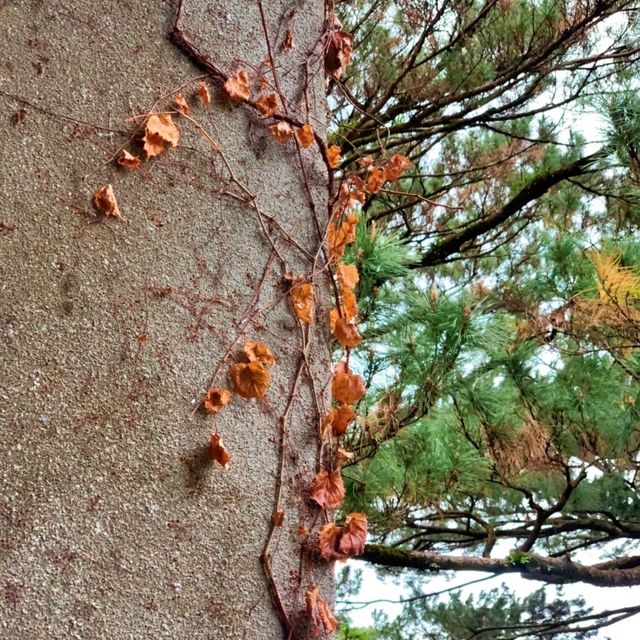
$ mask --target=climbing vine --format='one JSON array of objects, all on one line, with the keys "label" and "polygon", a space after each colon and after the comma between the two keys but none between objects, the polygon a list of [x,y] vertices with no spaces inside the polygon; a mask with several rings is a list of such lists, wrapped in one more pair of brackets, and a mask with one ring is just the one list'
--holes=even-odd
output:
[{"label": "climbing vine", "polygon": [[[250,304],[238,320],[236,334],[215,366],[203,394],[192,415],[200,411],[215,428],[216,416],[238,398],[262,402],[277,424],[278,460],[271,520],[260,559],[271,598],[281,624],[284,638],[298,637],[308,627],[313,638],[336,630],[337,622],[327,603],[311,580],[305,591],[305,613],[289,610],[274,575],[272,548],[287,516],[282,501],[286,458],[297,461],[288,439],[289,417],[303,377],[310,383],[317,421],[309,426],[318,438],[317,472],[309,484],[301,488],[310,508],[316,509],[311,527],[299,525],[301,567],[318,562],[342,561],[362,553],[367,535],[367,519],[363,513],[348,513],[342,525],[335,524],[333,515],[346,497],[340,468],[352,457],[340,444],[356,414],[356,406],[366,393],[364,379],[350,368],[351,351],[359,345],[357,288],[360,276],[356,267],[343,261],[345,249],[356,240],[356,229],[365,200],[389,182],[398,179],[411,163],[404,156],[394,155],[382,163],[365,157],[354,172],[341,171],[340,147],[326,144],[323,136],[309,122],[293,115],[299,111],[284,95],[274,57],[275,43],[271,42],[261,0],[256,0],[268,53],[264,74],[240,66],[231,73],[223,70],[194,41],[185,28],[185,0],[179,0],[170,36],[172,41],[204,74],[157,100],[148,112],[133,117],[135,131],[109,160],[132,172],[180,144],[182,126],[191,127],[206,143],[225,169],[224,186],[217,193],[252,208],[271,254]],[[263,125],[276,142],[291,147],[318,240],[315,250],[309,251],[260,206],[258,196],[237,176],[214,135],[198,120],[198,110],[211,108],[213,87],[219,88],[230,103],[261,115]],[[283,411],[279,416],[269,403],[271,368],[277,366],[277,358],[268,345],[248,337],[252,329],[265,312],[287,301],[297,325],[298,360]],[[343,31],[328,8],[324,28],[308,64],[323,67],[326,78],[339,78],[350,60],[351,36]],[[331,404],[327,406],[324,389],[319,387],[310,367],[311,325],[326,321],[340,354],[331,374]],[[308,155],[318,152],[326,169],[327,214],[317,211],[307,170]],[[111,184],[97,188],[92,199],[96,208],[104,214],[125,222]],[[214,428],[208,436],[208,458],[225,469],[232,468],[233,452],[227,449],[219,432]],[[281,293],[267,309],[259,307],[260,292],[275,261],[280,266]],[[324,290],[317,278],[326,278],[334,303],[327,319],[318,317],[316,293]],[[287,243],[311,265],[307,273],[292,273],[281,248]],[[288,29],[278,49],[282,52],[294,47],[294,31]],[[175,292],[167,291],[161,295],[169,297]],[[242,344],[242,356],[236,355]]]}]

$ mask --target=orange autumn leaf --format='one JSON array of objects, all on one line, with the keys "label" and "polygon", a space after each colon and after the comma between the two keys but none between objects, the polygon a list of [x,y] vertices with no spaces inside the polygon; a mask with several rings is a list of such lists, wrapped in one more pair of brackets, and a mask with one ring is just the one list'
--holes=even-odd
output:
[{"label": "orange autumn leaf", "polygon": [[202,404],[206,412],[211,415],[218,413],[231,399],[231,395],[228,390],[221,388],[215,388],[211,387],[207,392],[203,400]]},{"label": "orange autumn leaf", "polygon": [[325,45],[325,57],[324,62],[326,74],[337,79],[341,77],[346,67],[349,63],[353,49],[353,37],[348,33],[338,29],[330,29]]},{"label": "orange autumn leaf", "polygon": [[288,141],[293,135],[293,129],[287,122],[280,121],[275,124],[269,127],[269,130],[276,141],[282,144]]},{"label": "orange autumn leaf", "polygon": [[272,524],[279,527],[283,525],[284,519],[284,510],[277,510],[272,516]]},{"label": "orange autumn leaf", "polygon": [[249,361],[252,362],[257,361],[264,365],[270,366],[276,364],[276,358],[267,345],[263,343],[254,341],[247,341],[244,346],[244,351]]},{"label": "orange autumn leaf", "polygon": [[339,553],[337,549],[339,544],[342,528],[331,522],[322,526],[319,533],[319,551],[322,558],[329,561],[332,560],[346,560],[345,556]]},{"label": "orange autumn leaf", "polygon": [[368,523],[366,515],[362,513],[349,513],[346,518],[345,525],[343,526],[337,549],[340,553],[350,557],[361,555],[364,549],[368,527]]},{"label": "orange autumn leaf", "polygon": [[341,293],[342,299],[342,305],[343,315],[348,321],[352,320],[356,318],[358,314],[358,308],[356,298],[354,293],[349,289],[343,289]]},{"label": "orange autumn leaf", "polygon": [[322,623],[323,629],[325,633],[331,633],[337,630],[338,622],[337,620],[329,608],[328,602],[324,599],[320,599],[319,604],[319,615]]},{"label": "orange autumn leaf", "polygon": [[191,110],[183,94],[176,94],[174,101],[177,108],[181,113],[185,115],[189,115]]},{"label": "orange autumn leaf", "polygon": [[374,168],[370,173],[366,183],[366,188],[367,192],[372,193],[377,193],[382,187],[387,179],[385,174],[385,170],[381,168]]},{"label": "orange autumn leaf", "polygon": [[340,165],[341,161],[340,147],[336,145],[330,145],[327,149],[327,156],[330,167],[335,169]]},{"label": "orange autumn leaf", "polygon": [[159,155],[165,150],[165,143],[173,147],[177,146],[180,139],[180,133],[169,114],[152,114],[147,120],[145,124],[144,149],[148,158]]},{"label": "orange autumn leaf", "polygon": [[257,108],[263,116],[267,117],[271,117],[278,112],[278,107],[277,96],[274,92],[270,94],[261,96],[256,103]]},{"label": "orange autumn leaf", "polygon": [[157,156],[163,153],[165,149],[165,144],[163,139],[159,135],[155,134],[150,134],[146,133],[144,137],[144,150],[147,156],[147,159]]},{"label": "orange autumn leaf", "polygon": [[366,515],[362,513],[349,513],[343,527],[338,526],[334,523],[328,523],[321,528],[319,535],[319,555],[326,560],[343,560],[363,554],[368,527],[368,523]]},{"label": "orange autumn leaf", "polygon": [[340,471],[338,470],[331,472],[323,469],[315,476],[310,489],[310,498],[316,502],[322,508],[335,509],[341,504],[345,496],[345,488]]},{"label": "orange autumn leaf", "polygon": [[[346,323],[352,322],[357,318],[358,310],[356,299],[352,291],[344,288],[341,293],[342,299],[341,309],[342,311],[342,317]],[[336,325],[340,316],[338,309],[334,308],[330,310],[329,319],[330,330],[335,334]]]},{"label": "orange autumn leaf", "polygon": [[353,290],[357,285],[359,281],[359,276],[357,268],[355,265],[349,265],[341,262],[337,264],[336,269],[337,276],[341,286],[346,289]]},{"label": "orange autumn leaf", "polygon": [[387,180],[393,181],[399,178],[411,164],[411,161],[405,156],[397,154],[394,154],[386,165],[384,169]]},{"label": "orange autumn leaf", "polygon": [[350,371],[339,371],[334,374],[332,381],[332,393],[333,399],[340,403],[349,405],[356,402],[365,395],[366,391],[364,379],[360,376]]},{"label": "orange autumn leaf", "polygon": [[247,399],[254,398],[263,398],[270,384],[271,375],[261,362],[256,360],[248,363],[239,363],[231,366],[229,371],[234,391],[241,396]]},{"label": "orange autumn leaf", "polygon": [[314,136],[312,127],[308,124],[305,124],[301,127],[296,129],[296,137],[298,141],[303,148],[308,148],[312,144],[314,140]]},{"label": "orange autumn leaf", "polygon": [[289,28],[286,32],[283,40],[280,46],[280,50],[284,52],[291,50],[294,45],[294,35],[293,31]]},{"label": "orange autumn leaf", "polygon": [[313,309],[313,286],[309,283],[302,283],[293,286],[290,291],[290,297],[296,315],[300,321],[309,324],[313,323],[313,317],[312,313]]},{"label": "orange autumn leaf", "polygon": [[224,88],[227,94],[232,101],[237,101],[241,102],[249,99],[251,94],[249,83],[249,78],[247,72],[243,69],[239,69],[234,76],[230,76],[224,84]]},{"label": "orange autumn leaf", "polygon": [[210,433],[210,440],[208,450],[208,455],[210,459],[217,462],[225,469],[227,468],[230,460],[230,455],[222,443],[222,440],[220,435],[216,433]]},{"label": "orange autumn leaf", "polygon": [[205,82],[199,82],[197,93],[204,106],[208,107],[211,103],[211,97],[209,89]]},{"label": "orange autumn leaf", "polygon": [[345,434],[349,424],[355,416],[355,410],[349,405],[341,404],[336,408],[335,408],[330,411],[332,431],[335,436],[339,437]]},{"label": "orange autumn leaf", "polygon": [[128,169],[136,169],[140,167],[141,161],[139,157],[130,153],[126,150],[124,148],[118,157],[117,163],[122,166]]},{"label": "orange autumn leaf", "polygon": [[338,317],[335,321],[333,332],[336,339],[344,348],[355,348],[361,343],[362,339],[355,324],[346,320],[345,318]]},{"label": "orange autumn leaf", "polygon": [[112,216],[124,222],[124,218],[120,210],[116,200],[112,185],[108,184],[93,192],[93,203],[96,208],[106,216]]},{"label": "orange autumn leaf", "polygon": [[298,535],[303,536],[307,535],[308,533],[307,529],[303,525],[299,525],[297,529],[297,531]]},{"label": "orange autumn leaf", "polygon": [[333,308],[330,310],[329,319],[329,325],[332,333],[334,333],[336,324],[338,320],[340,317],[340,315],[337,308]]},{"label": "orange autumn leaf", "polygon": [[333,222],[329,224],[327,233],[331,259],[334,263],[341,258],[346,247],[354,242],[356,238],[356,229],[359,218],[356,214],[349,214],[345,216],[344,221],[340,224]]},{"label": "orange autumn leaf", "polygon": [[314,589],[306,591],[305,596],[305,600],[310,623],[311,637],[314,638],[334,632],[337,628],[337,620],[330,611],[327,601],[320,597],[319,588],[315,587]]}]

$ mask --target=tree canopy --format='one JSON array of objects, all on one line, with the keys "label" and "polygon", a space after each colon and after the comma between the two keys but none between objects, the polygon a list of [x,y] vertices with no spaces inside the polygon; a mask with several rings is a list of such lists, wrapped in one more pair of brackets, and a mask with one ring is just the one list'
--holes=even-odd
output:
[{"label": "tree canopy", "polygon": [[[637,96],[640,3],[632,1],[461,1],[363,0],[335,5],[344,30],[353,34],[353,56],[344,76],[331,80],[332,136],[343,152],[338,178],[371,176],[380,159],[400,152],[412,161],[411,169],[362,203],[355,241],[345,258],[358,267],[362,341],[349,356],[370,387],[345,440],[354,457],[343,469],[347,490],[346,510],[368,514],[371,540],[361,559],[409,575],[465,570],[520,575],[543,584],[587,583],[598,586],[640,585],[640,501],[638,491],[640,432],[640,242],[636,236],[640,219],[640,100]],[[472,603],[455,595],[449,604],[420,610],[444,637],[523,637],[523,611],[551,606],[550,620],[578,618],[594,629],[611,621],[575,602],[564,609],[539,591],[529,600],[503,600],[501,617],[484,625],[511,629],[507,635],[478,635],[449,629],[439,615],[465,623],[455,607],[480,608],[507,595],[493,590]],[[393,634],[380,622],[383,638],[413,637]],[[416,619],[416,608],[408,605],[403,616]],[[584,638],[570,625],[560,631]]]}]

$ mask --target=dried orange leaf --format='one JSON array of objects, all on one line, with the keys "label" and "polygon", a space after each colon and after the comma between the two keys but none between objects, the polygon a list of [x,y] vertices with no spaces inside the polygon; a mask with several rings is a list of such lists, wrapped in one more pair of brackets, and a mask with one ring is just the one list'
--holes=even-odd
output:
[{"label": "dried orange leaf", "polygon": [[162,137],[156,134],[146,133],[143,139],[144,141],[144,150],[146,153],[148,159],[152,157],[157,156],[164,152],[165,148],[165,143]]},{"label": "dried orange leaf", "polygon": [[343,289],[341,293],[342,297],[342,305],[343,315],[348,321],[352,320],[356,318],[358,314],[358,308],[356,298],[353,292],[349,289]]},{"label": "dried orange leaf", "polygon": [[346,320],[345,318],[338,317],[335,321],[333,332],[338,342],[345,348],[355,348],[361,343],[362,339],[355,324]]},{"label": "dried orange leaf", "polygon": [[303,148],[308,148],[312,144],[314,140],[314,136],[312,127],[308,124],[305,124],[301,127],[296,129],[296,137],[298,141]]},{"label": "dried orange leaf", "polygon": [[309,283],[303,283],[292,286],[290,293],[290,297],[296,314],[300,321],[310,325],[313,321],[313,317],[312,313],[313,309],[313,286]]},{"label": "dried orange leaf", "polygon": [[299,525],[297,529],[297,531],[298,535],[303,536],[309,534],[305,526]]},{"label": "dried orange leaf", "polygon": [[107,216],[112,216],[120,220],[124,221],[124,218],[121,213],[118,206],[113,189],[112,184],[107,184],[94,192],[93,197],[94,206],[101,212]]},{"label": "dried orange leaf", "polygon": [[319,608],[319,612],[325,632],[329,633],[333,632],[337,630],[338,622],[334,615],[332,613],[329,608],[328,602],[324,599],[320,599]]},{"label": "dried orange leaf", "polygon": [[271,376],[269,371],[265,368],[261,362],[256,360],[248,363],[238,363],[230,367],[230,375],[233,385],[234,391],[244,398],[263,398],[269,386]]},{"label": "dried orange leaf", "polygon": [[230,460],[230,455],[222,443],[222,440],[220,435],[216,433],[210,433],[210,441],[208,451],[208,455],[210,459],[217,462],[225,469],[227,468]]},{"label": "dried orange leaf", "polygon": [[353,47],[353,40],[351,35],[339,29],[333,29],[328,32],[328,36],[325,45],[325,71],[327,75],[339,79],[342,75],[346,67],[349,63]]},{"label": "dried orange leaf", "polygon": [[155,114],[148,117],[145,126],[144,149],[147,154],[147,158],[159,155],[165,150],[165,143],[173,147],[177,146],[180,139],[180,133],[169,114]]},{"label": "dried orange leaf", "polygon": [[141,164],[141,159],[137,156],[132,154],[126,150],[122,150],[122,151],[118,157],[117,162],[120,165],[128,169],[135,169],[139,168]]},{"label": "dried orange leaf", "polygon": [[329,317],[329,324],[332,334],[335,330],[335,328],[337,321],[340,317],[340,315],[337,308],[333,308],[330,310]]},{"label": "dried orange leaf", "polygon": [[356,287],[359,281],[359,276],[357,268],[355,265],[349,265],[341,262],[337,264],[336,269],[337,276],[340,283],[341,287],[352,290]]},{"label": "dried orange leaf", "polygon": [[355,411],[350,405],[342,404],[330,411],[331,419],[332,431],[335,436],[339,437],[345,434],[349,424],[355,416]]},{"label": "dried orange leaf", "polygon": [[145,131],[148,133],[160,136],[164,141],[173,147],[177,146],[180,139],[180,132],[174,123],[170,114],[153,114],[146,120]]},{"label": "dried orange leaf", "polygon": [[393,181],[399,178],[411,164],[411,161],[405,156],[397,154],[394,154],[390,159],[384,169],[387,180]]},{"label": "dried orange leaf", "polygon": [[261,114],[266,117],[272,117],[278,111],[278,107],[277,96],[274,92],[270,94],[261,96],[256,103],[256,105]]},{"label": "dried orange leaf", "polygon": [[268,128],[276,141],[282,144],[289,140],[293,136],[293,132],[292,128],[287,122],[280,121]]},{"label": "dried orange leaf", "polygon": [[370,193],[377,193],[382,187],[387,179],[384,168],[374,168],[370,173],[366,183],[366,191]]},{"label": "dried orange leaf", "polygon": [[310,497],[322,508],[328,508],[333,509],[338,507],[344,499],[345,495],[345,490],[344,485],[340,471],[338,470],[332,472],[322,469],[314,478],[310,491]]},{"label": "dried orange leaf", "polygon": [[223,86],[227,94],[232,101],[245,101],[249,99],[251,94],[249,84],[249,80],[247,72],[243,69],[239,69],[234,76],[230,76]]},{"label": "dried orange leaf", "polygon": [[211,97],[209,89],[205,82],[200,82],[198,86],[197,94],[202,102],[206,107],[210,106],[211,102]]},{"label": "dried orange leaf", "polygon": [[318,586],[313,589],[309,590],[305,593],[305,600],[307,607],[307,612],[310,622],[311,637],[314,638],[334,632],[337,628],[337,620],[330,611],[327,601],[320,597]]},{"label": "dried orange leaf", "polygon": [[174,101],[176,106],[179,111],[185,115],[189,115],[191,110],[183,94],[176,94]]},{"label": "dried orange leaf", "polygon": [[327,156],[329,164],[331,168],[336,168],[340,165],[341,161],[340,147],[336,145],[330,145],[327,149]]},{"label": "dried orange leaf", "polygon": [[347,245],[352,244],[356,238],[356,229],[359,218],[356,214],[347,214],[341,224],[334,222],[330,223],[328,227],[328,243],[330,251],[331,260],[335,262],[341,258]]},{"label": "dried orange leaf", "polygon": [[353,557],[363,553],[367,535],[368,523],[366,515],[362,513],[352,513],[347,516],[345,524],[342,530],[337,549],[340,553],[349,557]]},{"label": "dried orange leaf", "polygon": [[334,375],[332,381],[332,397],[338,402],[349,405],[356,402],[365,395],[366,391],[364,379],[360,376],[349,371],[343,372],[338,371]]},{"label": "dried orange leaf", "polygon": [[207,413],[213,415],[219,412],[231,399],[231,395],[228,390],[221,388],[210,388],[207,392],[203,400],[203,407]]},{"label": "dried orange leaf", "polygon": [[337,549],[340,539],[342,528],[332,522],[322,526],[319,533],[319,548],[320,556],[326,560],[343,560],[347,558],[340,554]]},{"label": "dried orange leaf", "polygon": [[289,28],[286,32],[283,41],[280,46],[281,51],[285,52],[290,50],[294,45],[294,36],[293,31]]},{"label": "dried orange leaf", "polygon": [[278,510],[273,514],[272,519],[272,524],[275,526],[282,526],[284,519],[284,510]]},{"label": "dried orange leaf", "polygon": [[247,357],[250,362],[257,361],[265,365],[273,365],[277,362],[275,357],[266,344],[254,341],[247,341],[244,346],[244,351]]}]

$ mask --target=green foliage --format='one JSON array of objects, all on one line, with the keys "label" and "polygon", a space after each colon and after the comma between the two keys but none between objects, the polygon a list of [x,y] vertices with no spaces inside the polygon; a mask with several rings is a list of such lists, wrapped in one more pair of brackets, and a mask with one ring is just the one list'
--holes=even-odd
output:
[{"label": "green foliage", "polygon": [[[380,163],[392,153],[403,152],[414,162],[411,171],[367,201],[347,260],[359,267],[363,344],[349,356],[370,385],[344,444],[356,457],[343,469],[348,495],[343,509],[368,513],[372,540],[414,551],[500,557],[511,567],[530,568],[531,553],[563,556],[589,549],[605,561],[613,550],[602,539],[629,546],[640,530],[637,469],[640,450],[640,301],[628,286],[625,295],[611,295],[610,282],[619,276],[640,280],[640,102],[638,91],[638,3],[609,0],[594,4],[558,0],[424,3],[411,0],[358,0],[338,5],[346,30],[357,29],[352,67],[334,93],[335,141],[343,147],[344,171],[367,177],[356,161],[369,154]],[[583,603],[546,602],[543,590],[521,600],[496,589],[469,600],[454,596],[447,604],[406,606],[398,622],[378,621],[375,638],[466,638],[481,625],[498,627],[478,638],[504,638],[499,626],[520,623],[535,606],[550,618],[584,610]],[[601,256],[619,256],[619,265],[603,279]],[[589,637],[558,633],[549,637]]]}]

